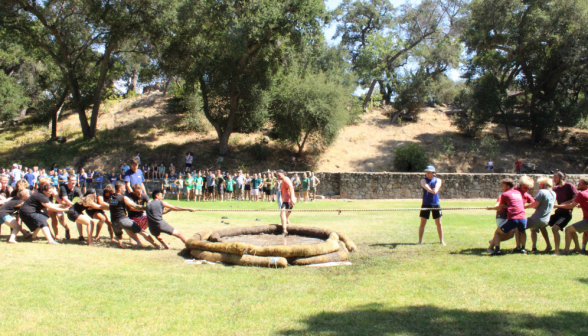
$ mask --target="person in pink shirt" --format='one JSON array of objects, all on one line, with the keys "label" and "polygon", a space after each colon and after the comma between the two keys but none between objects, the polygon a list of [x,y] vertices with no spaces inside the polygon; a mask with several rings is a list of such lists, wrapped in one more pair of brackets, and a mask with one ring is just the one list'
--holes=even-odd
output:
[{"label": "person in pink shirt", "polygon": [[576,196],[573,201],[569,201],[563,204],[554,206],[555,208],[562,209],[572,209],[579,205],[583,213],[583,220],[565,228],[565,250],[562,254],[570,254],[569,248],[572,240],[575,242],[576,248],[573,252],[580,252],[578,249],[578,238],[577,233],[584,233],[583,238],[583,248],[585,251],[586,243],[588,236],[586,233],[588,232],[588,179],[579,179],[577,188],[580,192]]},{"label": "person in pink shirt", "polygon": [[[285,176],[285,172],[281,169],[277,171],[276,177],[281,181],[281,197],[282,201],[281,210],[292,210],[296,202],[296,198],[294,188],[292,183],[290,179]],[[281,211],[280,214],[283,232],[283,236],[288,234],[287,227],[290,224],[289,219],[291,211]]]},{"label": "person in pink shirt", "polygon": [[489,210],[499,211],[506,208],[507,214],[507,221],[497,228],[490,246],[495,248],[491,255],[502,255],[500,248],[500,242],[508,240],[514,236],[517,241],[517,246],[514,252],[526,254],[525,246],[526,242],[526,233],[525,233],[527,221],[525,210],[525,204],[534,202],[533,197],[526,192],[533,187],[534,181],[525,175],[520,179],[518,187],[514,187],[514,181],[508,178],[501,181],[502,189],[503,192],[500,198],[500,205],[486,208]]}]

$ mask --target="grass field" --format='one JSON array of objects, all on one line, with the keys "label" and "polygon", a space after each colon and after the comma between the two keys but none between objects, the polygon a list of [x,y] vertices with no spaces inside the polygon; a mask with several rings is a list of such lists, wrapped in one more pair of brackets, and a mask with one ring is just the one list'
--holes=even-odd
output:
[{"label": "grass field", "polygon": [[[495,227],[494,212],[478,210],[474,211],[446,211],[443,216],[447,247],[439,245],[434,224],[430,222],[425,234],[425,244],[417,247],[418,212],[297,213],[292,216],[292,223],[336,229],[350,236],[360,249],[349,258],[353,265],[330,268],[289,267],[284,270],[217,265],[187,265],[178,253],[183,247],[179,240],[169,237],[173,250],[122,250],[106,244],[92,249],[72,242],[61,246],[46,245],[43,240],[15,245],[4,244],[8,228],[4,225],[0,244],[2,287],[0,294],[0,335],[68,335],[72,334],[147,335],[173,334],[194,335],[556,335],[588,335],[588,256],[578,255],[557,257],[549,254],[507,255],[500,257],[490,257],[483,253]],[[165,215],[168,221],[188,236],[203,227],[225,227],[220,216],[227,216],[230,226],[253,225],[278,223],[277,213],[188,213],[182,212]],[[297,208],[356,208],[419,207],[418,201],[323,201],[310,204],[300,204]],[[203,208],[274,208],[276,204],[240,202],[195,204]],[[493,204],[493,200],[442,202],[446,206],[483,206]],[[503,249],[512,249],[514,241],[503,244]],[[574,220],[580,219],[580,211],[575,211]]]}]

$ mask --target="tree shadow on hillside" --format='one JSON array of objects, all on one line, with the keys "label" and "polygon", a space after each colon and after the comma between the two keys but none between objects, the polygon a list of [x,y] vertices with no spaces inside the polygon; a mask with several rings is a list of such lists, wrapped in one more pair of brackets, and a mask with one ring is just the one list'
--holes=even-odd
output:
[{"label": "tree shadow on hillside", "polygon": [[333,335],[350,336],[360,335],[379,336],[396,334],[423,335],[499,335],[522,336],[533,334],[584,335],[588,334],[588,314],[584,312],[559,311],[547,316],[540,316],[527,313],[518,313],[498,311],[486,311],[482,312],[459,309],[446,309],[433,306],[413,306],[398,308],[387,308],[379,304],[371,304],[340,312],[323,312],[309,317],[300,322],[306,327],[302,329],[283,330],[278,334],[291,336],[300,335]]}]

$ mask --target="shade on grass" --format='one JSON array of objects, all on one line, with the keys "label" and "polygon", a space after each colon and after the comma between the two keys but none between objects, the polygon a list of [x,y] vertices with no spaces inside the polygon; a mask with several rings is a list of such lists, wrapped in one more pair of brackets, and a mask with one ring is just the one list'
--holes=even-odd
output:
[{"label": "shade on grass", "polygon": [[[292,214],[292,223],[334,229],[346,234],[358,245],[359,251],[350,255],[351,266],[332,268],[290,267],[278,270],[234,266],[186,265],[178,253],[183,246],[175,237],[166,237],[174,250],[121,250],[108,243],[92,249],[72,242],[61,246],[46,245],[42,240],[16,245],[0,244],[0,273],[3,279],[0,294],[0,334],[68,334],[157,335],[161,334],[206,335],[496,335],[586,335],[588,331],[588,257],[581,255],[558,257],[547,254],[488,257],[483,252],[495,228],[494,211],[445,211],[443,219],[448,247],[439,246],[436,231],[432,222],[427,227],[423,245],[417,247],[418,212],[299,213]],[[205,227],[222,228],[221,217],[227,216],[231,226],[269,224],[278,224],[278,213],[194,213],[179,212],[166,215],[166,220],[188,236]],[[296,208],[360,208],[419,207],[418,201],[325,201],[300,205]],[[275,204],[235,202],[189,204],[189,206],[227,209],[276,208]],[[443,202],[447,207],[494,205],[494,200]],[[506,251],[515,246],[510,240],[502,246]],[[9,229],[3,226],[2,239],[6,238]],[[581,215],[576,209],[573,220],[579,220]],[[546,246],[539,237],[539,248]],[[187,207],[187,202],[172,202]]]}]

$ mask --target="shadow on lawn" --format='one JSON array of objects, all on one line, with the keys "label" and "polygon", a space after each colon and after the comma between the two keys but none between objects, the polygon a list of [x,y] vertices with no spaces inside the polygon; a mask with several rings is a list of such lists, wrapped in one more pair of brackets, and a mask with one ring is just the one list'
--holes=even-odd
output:
[{"label": "shadow on lawn", "polygon": [[579,278],[581,279],[577,279],[577,281],[584,284],[588,284],[588,278]]},{"label": "shadow on lawn", "polygon": [[394,334],[429,335],[507,335],[521,336],[532,334],[585,335],[588,333],[588,314],[583,312],[574,312],[560,311],[548,316],[540,316],[522,313],[510,313],[498,311],[491,311],[481,312],[458,309],[445,309],[433,306],[414,306],[390,309],[385,309],[382,305],[372,304],[358,307],[352,310],[341,312],[323,312],[312,316],[301,322],[307,326],[301,330],[285,330],[280,332],[281,335],[312,335],[316,334],[341,335],[367,335],[374,336]]},{"label": "shadow on lawn", "polygon": [[454,255],[457,254],[464,255],[468,255],[485,256],[486,249],[484,248],[472,248],[468,249],[464,249],[460,251],[456,252],[453,252],[449,253]]}]

